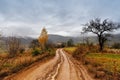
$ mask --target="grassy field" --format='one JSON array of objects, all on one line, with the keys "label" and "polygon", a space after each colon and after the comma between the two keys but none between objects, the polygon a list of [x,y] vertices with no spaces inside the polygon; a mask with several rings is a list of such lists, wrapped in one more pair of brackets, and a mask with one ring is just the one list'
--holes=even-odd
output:
[{"label": "grassy field", "polygon": [[120,54],[105,54],[95,53],[91,53],[86,55],[86,59],[88,63],[92,64],[92,66],[96,67],[101,66],[105,71],[114,72],[115,67],[116,69],[116,71],[120,72],[120,64],[119,66],[120,62]]},{"label": "grassy field", "polygon": [[[104,80],[118,80],[120,75],[120,54],[115,54],[107,53],[101,54],[103,53],[90,53],[86,55],[85,61],[86,63],[85,64],[87,68],[90,73],[94,74],[94,76],[92,77],[99,78],[100,78]],[[102,77],[101,75],[102,72]]]},{"label": "grassy field", "polygon": [[[96,53],[90,52],[85,55],[85,63],[84,63],[89,72],[93,74],[91,75],[96,78],[98,78],[104,80],[118,80],[118,79],[120,75],[120,56],[119,52],[120,50],[117,50],[117,53],[116,50],[114,51],[108,51],[110,52],[106,51],[108,52],[98,53],[100,52]],[[68,48],[70,47],[64,49],[67,51],[73,53],[76,48],[74,47],[72,47]],[[113,78],[116,77],[116,79]]]},{"label": "grassy field", "polygon": [[91,53],[86,55],[88,56],[86,57],[97,58],[102,58],[115,59],[120,59],[120,54],[109,54],[105,53],[107,54],[103,53],[105,54],[99,53]]}]

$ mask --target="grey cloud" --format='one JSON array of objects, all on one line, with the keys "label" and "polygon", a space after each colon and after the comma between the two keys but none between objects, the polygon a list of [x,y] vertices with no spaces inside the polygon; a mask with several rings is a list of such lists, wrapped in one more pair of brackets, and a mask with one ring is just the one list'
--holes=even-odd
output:
[{"label": "grey cloud", "polygon": [[9,27],[3,30],[8,33],[5,35],[9,35],[22,36],[34,36],[32,35],[36,36],[36,34],[34,30],[32,28],[24,26],[22,27],[11,26],[13,27]]},{"label": "grey cloud", "polygon": [[35,36],[39,35],[40,31],[45,25],[49,33],[56,33],[61,35],[65,35],[61,33],[63,32],[67,35],[72,35],[72,33],[78,35],[82,28],[82,24],[84,24],[90,20],[91,19],[96,17],[109,18],[116,21],[119,20],[118,16],[120,16],[119,12],[120,8],[119,7],[119,3],[120,1],[118,0],[112,1],[114,0],[11,0],[13,1],[7,0],[0,0],[0,26],[1,28],[5,27],[6,29],[5,34],[13,33],[17,33],[20,35],[30,36],[37,35]]}]

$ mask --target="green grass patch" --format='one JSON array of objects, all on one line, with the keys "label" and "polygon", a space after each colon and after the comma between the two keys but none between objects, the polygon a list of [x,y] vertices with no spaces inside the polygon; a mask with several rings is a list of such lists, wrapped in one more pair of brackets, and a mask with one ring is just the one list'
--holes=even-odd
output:
[{"label": "green grass patch", "polygon": [[88,56],[86,57],[93,58],[103,58],[116,59],[120,59],[120,54],[108,54],[96,53],[91,53],[86,55]]},{"label": "green grass patch", "polygon": [[88,64],[90,64],[94,67],[102,67],[103,69],[104,70],[108,72],[112,72],[110,73],[116,72],[120,72],[120,64],[119,66],[120,62],[120,54],[104,54],[100,53],[102,54],[98,53],[90,53],[86,55],[86,60]]},{"label": "green grass patch", "polygon": [[65,48],[64,49],[64,50],[69,52],[72,53],[75,51],[76,47],[67,47]]}]

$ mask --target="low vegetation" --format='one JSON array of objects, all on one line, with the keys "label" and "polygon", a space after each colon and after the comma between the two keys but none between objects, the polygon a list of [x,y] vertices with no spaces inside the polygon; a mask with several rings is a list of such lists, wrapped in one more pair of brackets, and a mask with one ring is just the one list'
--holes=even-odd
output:
[{"label": "low vegetation", "polygon": [[75,51],[76,47],[67,47],[63,49],[69,53],[73,53]]},{"label": "low vegetation", "polygon": [[42,31],[40,38],[40,42],[39,39],[39,38],[32,41],[31,42],[29,45],[29,47],[23,47],[25,46],[21,44],[19,39],[17,37],[13,37],[13,36],[8,38],[6,42],[7,49],[5,53],[4,49],[2,52],[4,53],[0,53],[0,80],[1,80],[5,77],[12,74],[17,72],[29,66],[35,62],[37,62],[41,60],[48,59],[52,58],[55,54],[55,49],[52,43],[48,43],[47,36],[46,37],[47,33],[46,33],[45,37],[44,34],[44,29],[46,32],[45,27]]},{"label": "low vegetation", "polygon": [[96,44],[96,46],[94,45],[90,47],[87,45],[81,45],[77,47],[75,47],[65,48],[66,51],[72,54],[74,58],[75,58],[84,64],[88,70],[89,74],[90,72],[92,77],[97,79],[100,80],[118,80],[120,79],[119,75],[120,77],[120,65],[119,67],[120,61],[120,50],[118,49],[112,49],[104,48],[106,49],[102,52],[99,52],[99,48],[98,48]]},{"label": "low vegetation", "polygon": [[120,43],[114,43],[112,46],[112,48],[116,49],[120,49]]},{"label": "low vegetation", "polygon": [[104,77],[104,80],[119,80],[120,76],[119,78],[120,74],[120,65],[119,67],[120,61],[120,54],[116,54],[106,53],[103,54],[99,53],[89,53],[91,54],[87,54],[85,59],[85,63],[87,66],[89,72],[93,73],[95,78],[99,78],[103,79]]},{"label": "low vegetation", "polygon": [[13,73],[15,73],[24,68],[28,66],[37,61],[42,60],[45,58],[49,58],[47,57],[51,58],[49,57],[54,56],[55,52],[55,50],[50,50],[52,51],[49,50],[45,52],[43,52],[40,50],[34,50],[30,49],[26,51],[21,54],[18,55],[12,58],[9,58],[8,54],[0,54],[0,64],[1,62],[0,67],[0,79]]}]

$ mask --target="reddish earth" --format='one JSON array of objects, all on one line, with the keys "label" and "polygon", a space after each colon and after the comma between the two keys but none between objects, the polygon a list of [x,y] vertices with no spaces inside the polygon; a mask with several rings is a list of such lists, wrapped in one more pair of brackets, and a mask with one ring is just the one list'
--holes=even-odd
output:
[{"label": "reddish earth", "polygon": [[71,57],[73,56],[71,56],[65,52],[63,51],[65,50],[59,49],[56,52],[56,56],[52,59],[41,64],[42,63],[39,63],[32,67],[24,71],[18,73],[14,75],[10,76],[3,80],[93,80],[89,75],[83,65],[78,62]]}]

